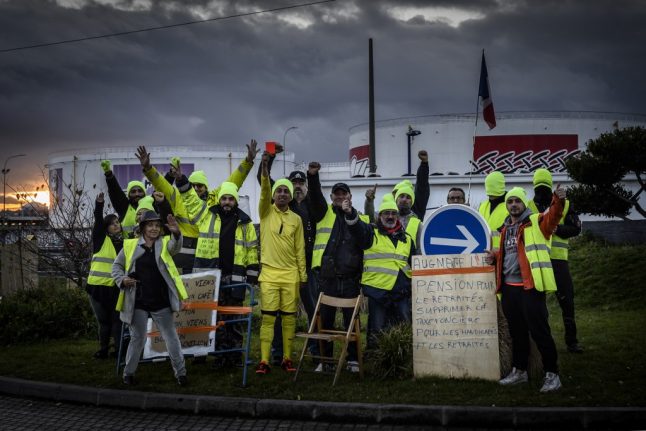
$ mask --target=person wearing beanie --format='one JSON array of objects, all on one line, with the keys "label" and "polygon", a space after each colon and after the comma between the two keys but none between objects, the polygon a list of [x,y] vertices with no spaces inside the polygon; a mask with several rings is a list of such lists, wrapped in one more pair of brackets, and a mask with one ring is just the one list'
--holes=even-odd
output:
[{"label": "person wearing beanie", "polygon": [[181,233],[176,221],[172,215],[167,216],[166,225],[172,235],[162,236],[162,222],[158,214],[153,211],[146,211],[141,218],[139,225],[141,237],[125,240],[122,249],[117,256],[112,267],[112,275],[120,291],[116,308],[120,313],[121,320],[129,326],[130,341],[127,349],[122,379],[125,385],[135,384],[134,376],[147,338],[147,324],[149,316],[155,322],[166,345],[177,382],[181,386],[187,385],[186,369],[180,341],[174,323],[174,313],[180,310],[188,296],[179,273],[172,259],[172,255],[181,249]]},{"label": "person wearing beanie", "polygon": [[[308,318],[308,326],[313,316],[318,295],[318,288],[315,283],[315,279],[311,273],[311,263],[316,230],[315,224],[312,220],[310,213],[310,201],[308,191],[307,176],[304,172],[296,170],[291,172],[287,178],[292,184],[294,189],[294,195],[288,206],[291,210],[302,218],[304,236],[307,274],[308,282],[299,292],[299,297]],[[272,365],[278,366],[282,363],[283,355],[281,318],[277,318],[274,330],[274,336],[272,344]],[[262,154],[268,158],[269,183],[274,186],[275,181],[271,176],[271,169],[276,155],[284,151],[282,145],[276,144],[275,155],[266,151]],[[318,356],[319,352],[319,343],[315,340],[309,340],[309,349],[311,354]],[[262,172],[262,164],[257,170],[257,181],[261,186]]]},{"label": "person wearing beanie", "polygon": [[486,176],[485,181],[485,189],[488,199],[480,203],[478,211],[483,217],[489,226],[491,231],[492,239],[492,250],[498,250],[500,243],[500,229],[503,225],[505,218],[509,215],[505,203],[505,179],[503,174],[497,171],[493,171]]},{"label": "person wearing beanie", "polygon": [[[345,214],[342,208],[344,202],[352,203],[352,195],[348,184],[340,182],[333,185],[330,194],[331,203],[328,204],[323,194],[319,177],[320,163],[311,161],[307,171],[311,203],[311,214],[316,224],[316,231],[312,263],[312,271],[321,292],[327,295],[342,298],[356,298],[360,293],[360,284],[363,262],[363,250],[351,233],[345,221]],[[337,308],[322,304],[320,311],[322,328],[334,330]],[[359,372],[358,353],[358,346],[356,342],[349,342],[347,352],[347,369],[351,372]],[[343,329],[347,330],[352,317],[352,309],[343,309]],[[323,343],[324,350],[321,355],[327,357],[333,357],[333,343]],[[315,371],[322,372],[332,364],[322,362],[316,365]],[[369,219],[367,215],[359,215],[367,224]]]},{"label": "person wearing beanie", "polygon": [[93,254],[86,286],[86,290],[90,297],[90,302],[99,326],[98,335],[100,348],[93,356],[98,359],[106,359],[109,355],[110,337],[114,339],[114,356],[118,352],[121,336],[121,322],[116,307],[119,291],[111,274],[112,264],[118,253],[122,248],[123,242],[121,225],[116,214],[109,214],[103,217],[104,205],[104,193],[102,192],[96,196],[94,214],[94,224],[92,232],[92,238]]},{"label": "person wearing beanie", "polygon": [[278,180],[271,186],[269,180],[268,162],[270,157],[263,153],[262,162],[261,192],[258,210],[260,219],[260,234],[262,271],[259,277],[262,321],[260,331],[261,359],[255,372],[261,376],[270,372],[270,353],[276,319],[279,312],[282,323],[283,357],[280,367],[288,373],[296,371],[291,357],[298,305],[298,292],[307,282],[304,235],[302,219],[288,207],[294,193],[292,182],[285,178]]},{"label": "person wearing beanie", "polygon": [[[583,349],[579,344],[577,337],[577,329],[575,320],[574,297],[574,288],[572,278],[569,271],[568,258],[569,239],[578,235],[581,231],[581,223],[579,217],[572,208],[570,201],[566,198],[564,206],[563,213],[555,232],[552,237],[550,256],[557,287],[556,296],[560,306],[564,325],[565,339],[568,352],[575,353],[582,353]],[[533,176],[534,194],[533,200],[528,203],[534,213],[541,213],[547,210],[551,202],[552,174],[546,169],[540,168],[535,171]]]},{"label": "person wearing beanie", "polygon": [[136,211],[139,200],[145,196],[146,188],[143,182],[135,180],[128,183],[125,194],[111,169],[111,164],[109,160],[102,160],[101,165],[104,172],[108,189],[108,195],[121,223],[124,234],[126,238],[133,238],[137,224],[136,219]]},{"label": "person wearing beanie", "polygon": [[361,221],[352,206],[344,202],[345,220],[352,234],[364,251],[363,263],[364,267],[361,278],[362,293],[368,298],[368,316],[367,349],[376,348],[379,333],[401,322],[411,322],[411,257],[416,251],[414,239],[404,228],[398,213],[399,209],[391,194],[386,194],[380,204],[376,226]]},{"label": "person wearing beanie", "polygon": [[[414,215],[418,220],[423,221],[425,216],[427,206],[430,195],[429,172],[428,153],[424,150],[419,150],[418,155],[420,162],[416,175],[416,182],[414,186],[410,180],[406,179],[396,184],[392,191],[392,195],[396,200],[399,208],[400,218],[405,229],[408,229],[408,222]],[[364,213],[369,215],[371,223],[376,220],[374,208],[374,201],[376,188],[366,190],[366,198],[364,202]],[[412,194],[409,192],[405,194],[410,197],[400,203],[397,200],[398,191],[403,187],[413,190]],[[412,231],[415,226],[411,226],[411,230],[406,230],[410,233],[413,233],[413,238],[417,238]]]},{"label": "person wearing beanie", "polygon": [[534,340],[541,355],[545,374],[541,392],[551,392],[557,390],[562,386],[558,373],[557,352],[548,321],[548,312],[546,304],[546,294],[557,290],[549,254],[550,242],[552,235],[562,215],[566,191],[559,186],[553,193],[549,210],[543,213],[533,213],[528,206],[528,199],[523,188],[514,187],[505,194],[505,205],[509,215],[505,219],[501,232],[499,250],[487,250],[487,263],[496,265],[496,282],[497,292],[501,297],[501,306],[508,323],[512,342],[512,371],[498,382],[502,385],[514,385],[528,382],[527,366],[530,349],[529,334]]},{"label": "person wearing beanie", "polygon": [[411,187],[406,185],[398,188],[394,194],[396,206],[398,207],[399,219],[403,227],[415,242],[418,245],[421,238],[421,230],[420,228],[422,221],[416,213],[411,210],[416,200],[416,195]]},{"label": "person wearing beanie", "polygon": [[[199,217],[205,214],[208,208],[219,204],[218,194],[218,188],[208,191],[208,181],[203,171],[195,171],[191,176],[198,183],[192,185],[190,180],[182,174],[180,160],[177,156],[171,158],[171,168],[170,172],[173,176],[174,186],[167,178],[160,174],[150,161],[150,154],[143,145],[137,148],[137,156],[141,164],[144,174],[156,190],[162,193],[169,205],[171,213],[176,217],[182,234],[183,240],[181,252],[174,256],[177,267],[184,273],[192,273],[195,260],[195,252],[199,234],[198,221]],[[238,168],[233,171],[226,181],[233,183],[239,188],[244,182],[254,163],[254,159],[258,151],[256,142],[252,140],[247,146],[247,153],[246,158],[242,160]],[[187,206],[185,197],[189,188],[193,188],[198,196],[197,200],[189,199],[191,204]],[[197,178],[192,175],[198,172]],[[163,213],[161,207],[159,213]]]}]

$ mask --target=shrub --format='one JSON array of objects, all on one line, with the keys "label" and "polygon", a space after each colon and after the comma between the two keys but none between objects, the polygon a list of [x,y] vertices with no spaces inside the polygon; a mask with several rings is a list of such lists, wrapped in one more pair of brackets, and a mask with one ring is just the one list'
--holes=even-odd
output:
[{"label": "shrub", "polygon": [[402,323],[381,332],[377,339],[375,349],[367,352],[366,359],[366,365],[371,374],[380,378],[387,378],[404,379],[411,378],[413,373],[412,329],[411,324]]},{"label": "shrub", "polygon": [[97,330],[96,322],[86,292],[78,288],[48,283],[50,284],[33,289],[20,290],[0,300],[0,345],[4,345],[64,338],[92,337],[96,336]]}]

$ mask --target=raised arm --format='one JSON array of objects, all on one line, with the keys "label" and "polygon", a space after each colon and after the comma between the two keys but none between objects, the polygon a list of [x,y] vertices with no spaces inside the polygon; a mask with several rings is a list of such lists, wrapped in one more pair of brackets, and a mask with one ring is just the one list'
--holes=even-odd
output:
[{"label": "raised arm", "polygon": [[308,196],[310,197],[309,204],[310,208],[309,209],[315,223],[319,223],[323,218],[327,211],[327,205],[325,197],[323,196],[319,176],[319,171],[321,167],[320,163],[316,162],[310,162],[307,173],[308,179]]},{"label": "raised arm", "polygon": [[120,220],[123,220],[128,209],[129,203],[128,197],[122,190],[118,181],[111,170],[111,164],[109,160],[103,160],[101,164],[105,174],[108,191],[108,195],[115,210]]},{"label": "raised arm", "polygon": [[269,154],[263,154],[261,167],[262,171],[261,180],[261,190],[259,202],[259,216],[262,220],[270,211],[272,198],[271,193],[271,186],[269,180],[268,164]]},{"label": "raised arm", "polygon": [[95,201],[94,216],[94,222],[92,234],[93,253],[97,253],[101,248],[106,237],[106,233],[103,224],[104,197],[104,193],[100,192],[97,196]]},{"label": "raised arm", "polygon": [[417,171],[415,189],[415,202],[413,205],[412,210],[420,220],[424,220],[426,209],[430,196],[429,172],[428,153],[424,150],[418,151],[418,157],[420,160],[420,164]]},{"label": "raised arm", "polygon": [[559,223],[562,216],[563,209],[566,193],[565,189],[558,184],[554,192],[550,206],[547,212],[545,212],[539,215],[539,224],[541,231],[546,239],[549,239]]}]

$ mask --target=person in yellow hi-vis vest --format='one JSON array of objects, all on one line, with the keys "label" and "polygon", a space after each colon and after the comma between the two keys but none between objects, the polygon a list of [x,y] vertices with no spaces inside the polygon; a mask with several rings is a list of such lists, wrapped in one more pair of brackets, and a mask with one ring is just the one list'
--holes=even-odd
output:
[{"label": "person in yellow hi-vis vest", "polygon": [[416,246],[413,237],[406,231],[399,217],[399,209],[391,194],[386,194],[380,204],[376,225],[368,224],[360,220],[356,211],[345,201],[342,207],[345,213],[345,219],[353,236],[358,240],[360,246],[364,249],[363,270],[361,281],[362,292],[368,299],[368,322],[367,345],[368,349],[375,348],[381,332],[401,322],[410,322],[412,317],[411,304],[411,255],[415,254]]},{"label": "person in yellow hi-vis vest", "polygon": [[548,321],[548,312],[546,304],[546,293],[556,291],[556,284],[549,255],[551,237],[561,217],[566,193],[563,188],[557,187],[553,195],[551,206],[547,212],[535,215],[528,207],[528,201],[524,189],[515,186],[505,195],[505,204],[509,214],[505,220],[501,233],[500,249],[496,252],[487,250],[486,263],[496,264],[497,293],[501,294],[501,303],[504,314],[508,322],[512,343],[512,371],[498,382],[502,385],[513,385],[528,382],[527,366],[530,348],[529,334],[535,342],[541,355],[545,374],[541,392],[549,392],[557,390],[562,386],[558,373],[557,352]]},{"label": "person in yellow hi-vis vest", "polygon": [[135,228],[137,227],[136,214],[139,202],[146,194],[146,188],[143,182],[136,180],[130,181],[127,185],[126,192],[124,193],[118,181],[112,171],[112,166],[110,160],[102,160],[101,165],[104,172],[108,189],[108,195],[113,206],[119,217],[125,238],[133,238]]},{"label": "person in yellow hi-vis vest", "polygon": [[[182,177],[180,159],[174,156],[171,160],[171,172],[166,177],[160,174],[150,161],[150,154],[143,145],[137,148],[137,156],[140,162],[145,176],[152,184],[156,191],[161,192],[170,206],[171,211],[178,223],[183,239],[182,247],[179,253],[173,257],[178,268],[185,274],[193,272],[195,256],[199,233],[198,223],[209,208],[219,203],[218,194],[219,187],[209,191],[209,183],[204,171],[198,170],[191,173],[187,179],[199,197],[194,206],[187,207],[178,190],[176,180]],[[256,142],[252,141],[247,147],[247,154],[238,167],[229,176],[226,181],[233,183],[240,189],[253,165],[258,151]]]},{"label": "person in yellow hi-vis vest", "polygon": [[[581,223],[576,213],[572,208],[570,201],[566,199],[562,216],[552,238],[550,256],[557,286],[556,296],[560,306],[564,325],[565,339],[568,352],[575,353],[582,353],[583,349],[578,343],[575,319],[574,300],[574,288],[568,265],[569,238],[576,236],[581,232]],[[541,168],[536,170],[533,177],[534,197],[529,203],[529,207],[536,213],[545,212],[551,203],[552,174],[546,169]]]},{"label": "person in yellow hi-vis vest", "polygon": [[103,217],[104,205],[104,193],[100,192],[95,199],[94,222],[92,233],[93,254],[87,281],[86,288],[90,298],[90,303],[98,322],[99,328],[99,342],[100,348],[93,356],[98,359],[108,358],[111,335],[114,340],[115,350],[117,350],[120,342],[121,324],[118,313],[115,309],[119,293],[112,276],[112,265],[118,253],[122,248],[123,242],[121,225],[116,214],[109,214]]},{"label": "person in yellow hi-vis vest", "polygon": [[293,197],[293,184],[286,178],[277,180],[272,187],[270,186],[268,165],[269,154],[263,154],[262,161],[261,193],[259,205],[261,253],[260,289],[262,321],[260,332],[261,358],[255,373],[262,375],[270,372],[269,361],[276,317],[279,311],[282,321],[283,357],[281,368],[288,372],[296,371],[292,361],[291,355],[299,297],[299,289],[307,283],[305,243],[301,217],[289,208],[289,204]]},{"label": "person in yellow hi-vis vest", "polygon": [[485,189],[488,199],[480,203],[478,211],[483,217],[489,226],[492,237],[492,250],[498,250],[500,242],[500,232],[499,230],[502,226],[506,217],[509,215],[505,204],[505,179],[503,174],[497,171],[493,171],[485,177]]},{"label": "person in yellow hi-vis vest", "polygon": [[134,385],[134,375],[145,344],[148,316],[152,317],[164,339],[178,384],[182,386],[187,385],[186,368],[179,338],[174,325],[173,313],[180,310],[187,295],[184,285],[171,256],[181,249],[181,233],[174,217],[170,214],[167,219],[167,227],[171,235],[161,237],[162,223],[158,214],[153,211],[147,211],[140,220],[141,237],[126,240],[112,267],[112,275],[117,285],[121,289],[117,305],[121,320],[129,325],[131,338],[126,354],[126,362],[123,373],[123,384]]}]

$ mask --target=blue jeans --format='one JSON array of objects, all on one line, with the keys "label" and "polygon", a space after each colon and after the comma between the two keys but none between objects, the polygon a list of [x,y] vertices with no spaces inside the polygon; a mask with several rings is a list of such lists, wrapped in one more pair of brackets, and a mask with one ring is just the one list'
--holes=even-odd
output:
[{"label": "blue jeans", "polygon": [[381,332],[386,330],[400,323],[407,322],[411,322],[411,298],[403,298],[398,301],[382,299],[378,300],[368,296],[368,310],[369,308],[368,322],[367,345],[368,349],[375,348],[377,339]]},{"label": "blue jeans", "polygon": [[157,326],[165,342],[171,361],[175,377],[186,375],[185,363],[183,354],[181,350],[181,344],[174,325],[173,313],[170,308],[165,308],[157,311],[151,312],[139,309],[135,309],[131,325],[129,325],[131,339],[126,354],[126,363],[123,374],[125,376],[130,376],[135,374],[146,340],[147,325],[149,314]]}]

